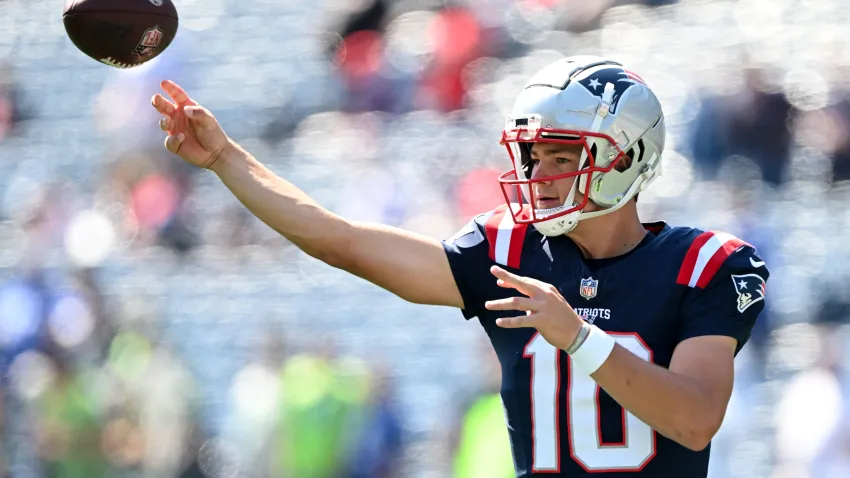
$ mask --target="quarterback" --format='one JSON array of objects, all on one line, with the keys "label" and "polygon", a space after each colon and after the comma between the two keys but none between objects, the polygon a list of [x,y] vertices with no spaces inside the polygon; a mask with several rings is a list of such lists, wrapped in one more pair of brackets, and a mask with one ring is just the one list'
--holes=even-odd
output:
[{"label": "quarterback", "polygon": [[157,94],[152,100],[167,134],[165,148],[193,165],[211,170],[250,211],[309,255],[365,279],[410,302],[457,307],[466,319],[476,318],[490,338],[502,368],[501,391],[517,476],[589,477],[601,473],[611,477],[706,477],[711,440],[722,423],[733,385],[733,363],[765,305],[766,266],[752,246],[728,233],[640,221],[637,209],[638,196],[660,173],[666,125],[659,100],[641,77],[619,63],[599,57],[577,56],[556,61],[533,76],[519,93],[500,137],[512,165],[499,179],[506,198],[505,205],[481,214],[443,242],[385,225],[351,222],[330,212],[287,181],[274,174],[227,136],[212,114],[169,80],[161,84],[169,98]]}]

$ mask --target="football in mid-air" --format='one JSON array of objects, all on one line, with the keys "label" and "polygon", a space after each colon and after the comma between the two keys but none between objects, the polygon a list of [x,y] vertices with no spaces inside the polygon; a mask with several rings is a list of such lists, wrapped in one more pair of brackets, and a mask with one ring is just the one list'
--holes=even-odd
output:
[{"label": "football in mid-air", "polygon": [[131,68],[142,64],[154,58],[164,51],[172,41],[178,29],[178,17],[176,9],[171,0],[66,0],[63,16],[64,26],[69,37],[76,47],[88,56],[107,65],[119,68]]}]

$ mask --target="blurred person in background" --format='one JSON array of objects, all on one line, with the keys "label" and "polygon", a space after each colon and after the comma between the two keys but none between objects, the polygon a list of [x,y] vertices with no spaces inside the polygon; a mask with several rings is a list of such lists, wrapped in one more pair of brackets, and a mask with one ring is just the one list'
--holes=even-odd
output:
[{"label": "blurred person in background", "polygon": [[754,161],[761,171],[763,181],[772,186],[777,186],[785,182],[791,154],[792,134],[787,124],[794,121],[798,113],[788,101],[783,93],[769,91],[762,76],[768,74],[758,69],[750,69],[746,71],[744,88],[734,96],[720,98],[712,96],[703,98],[703,105],[691,131],[692,150],[697,167],[704,179],[714,179],[724,160],[733,155],[740,155]]},{"label": "blurred person in background", "polygon": [[274,449],[270,463],[272,476],[294,476],[308,478],[335,478],[344,475],[351,449],[356,444],[368,395],[369,371],[359,359],[339,354],[335,345],[327,339],[316,352],[295,354],[286,361],[280,373],[282,396],[272,440]]},{"label": "blurred person in background", "polygon": [[17,133],[19,125],[24,121],[31,118],[31,114],[24,104],[21,89],[16,82],[11,64],[4,60],[0,60],[0,142],[3,142],[4,138]]},{"label": "blurred person in background", "polygon": [[42,461],[45,474],[48,478],[83,478],[95,476],[104,476],[109,468],[107,456],[101,445],[103,426],[100,415],[100,404],[96,395],[88,385],[86,370],[79,371],[75,370],[75,364],[67,351],[44,349],[45,356],[49,358],[53,374],[49,385],[35,402],[35,427],[39,455]]},{"label": "blurred person in background", "polygon": [[814,321],[814,346],[799,349],[794,353],[808,353],[814,356],[809,366],[798,372],[782,387],[775,417],[776,433],[777,466],[773,478],[807,477],[814,478],[837,478],[850,476],[850,376],[845,364],[844,335],[840,333],[840,326],[850,323],[850,303],[843,299],[843,294],[830,294],[824,300]]},{"label": "blurred person in background", "polygon": [[43,346],[47,338],[45,332],[45,324],[49,311],[50,304],[54,299],[54,292],[48,282],[47,271],[40,267],[23,267],[12,274],[0,287],[0,337],[2,337],[2,347],[4,372],[8,372],[8,368],[18,354],[26,350]]},{"label": "blurred person in background", "polygon": [[102,472],[109,466],[100,446],[100,435],[102,431],[102,404],[92,383],[105,356],[111,332],[106,305],[94,270],[76,269],[67,270],[44,266],[38,259],[14,271],[0,289],[0,337],[2,341],[4,382],[9,392],[4,398],[14,412],[6,418],[13,433],[6,435],[17,442],[22,435],[31,436],[34,442],[34,453],[48,476],[86,476]]},{"label": "blurred person in background", "polygon": [[483,372],[482,383],[474,390],[467,391],[468,395],[453,401],[460,406],[456,412],[455,424],[447,441],[452,456],[453,478],[508,478],[517,475],[513,463],[509,436],[504,425],[505,413],[500,394],[501,382],[501,373],[499,361],[489,344],[482,343],[480,347],[483,364]]},{"label": "blurred person in background", "polygon": [[807,140],[807,146],[811,146],[829,156],[832,164],[832,184],[850,181],[850,94],[844,93],[842,97],[834,104],[823,109],[808,113],[801,123],[802,136]]},{"label": "blurred person in background", "polygon": [[[368,377],[360,377],[367,380],[368,396],[357,413],[358,419],[351,424],[355,426],[355,433],[348,448],[348,455],[345,459],[344,471],[340,474],[344,478],[393,478],[401,475],[401,467],[405,441],[403,434],[401,412],[396,401],[396,387],[395,382],[385,367],[378,367],[369,371]],[[351,378],[357,379],[357,374]]]},{"label": "blurred person in background", "polygon": [[423,73],[416,103],[421,107],[434,109],[443,112],[449,112],[465,108],[467,104],[467,87],[465,75],[466,67],[485,52],[482,42],[482,30],[476,17],[469,9],[453,5],[438,12],[429,32],[434,45],[433,57]]},{"label": "blurred person in background", "polygon": [[197,394],[191,377],[179,357],[155,336],[150,324],[136,324],[119,331],[110,344],[108,357],[104,365],[104,370],[112,389],[101,397],[109,406],[104,413],[106,420],[102,441],[102,446],[115,469],[127,474],[139,473],[145,476],[178,476],[191,464],[196,411],[195,406]]},{"label": "blurred person in background", "polygon": [[[618,63],[594,56],[562,58],[537,73],[520,93],[501,137],[515,168],[500,178],[506,188],[521,191],[529,207],[504,206],[476,218],[445,242],[386,226],[348,222],[324,209],[296,187],[277,176],[228,138],[214,117],[171,81],[161,83],[172,102],[158,94],[151,101],[163,117],[159,126],[169,133],[164,146],[187,162],[211,170],[259,218],[311,256],[377,284],[409,302],[457,307],[467,319],[477,316],[489,336],[503,367],[502,391],[517,474],[555,473],[576,477],[603,470],[645,476],[706,477],[710,441],[720,427],[732,389],[734,357],[745,344],[763,306],[767,269],[752,246],[729,234],[671,227],[665,223],[641,224],[637,214],[636,195],[658,175],[666,131],[659,101],[641,78]],[[561,413],[561,395],[569,405]]]},{"label": "blurred person in background", "polygon": [[226,415],[222,439],[235,447],[239,462],[244,464],[243,471],[247,474],[261,476],[269,474],[269,469],[277,451],[275,447],[275,434],[280,433],[285,424],[278,423],[286,406],[283,386],[282,373],[286,365],[287,353],[282,331],[275,327],[273,323],[268,323],[264,328],[267,335],[257,338],[259,353],[240,369],[234,376],[229,389],[230,400],[229,409]]}]

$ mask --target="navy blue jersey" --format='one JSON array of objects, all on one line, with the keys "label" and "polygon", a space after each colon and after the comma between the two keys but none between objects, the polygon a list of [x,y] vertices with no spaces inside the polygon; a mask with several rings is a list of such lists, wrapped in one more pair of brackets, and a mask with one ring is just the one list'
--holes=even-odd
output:
[{"label": "navy blue jersey", "polygon": [[743,347],[764,304],[767,269],[754,248],[732,235],[658,223],[644,225],[649,232],[638,246],[626,254],[614,258],[586,259],[568,236],[545,237],[532,226],[514,224],[504,207],[477,217],[443,244],[456,282],[464,301],[466,319],[477,317],[490,339],[502,366],[501,392],[518,476],[588,477],[602,472],[611,477],[695,478],[707,476],[709,447],[696,453],[666,438],[623,409],[587,375],[572,374],[568,354],[550,345],[533,328],[505,329],[494,324],[497,317],[518,315],[519,311],[491,311],[484,308],[485,301],[520,295],[516,290],[497,286],[489,267],[497,263],[515,273],[553,284],[580,315],[614,337],[618,343],[638,356],[663,367],[668,367],[675,347],[685,339],[707,335],[733,336],[738,341],[737,353]]}]

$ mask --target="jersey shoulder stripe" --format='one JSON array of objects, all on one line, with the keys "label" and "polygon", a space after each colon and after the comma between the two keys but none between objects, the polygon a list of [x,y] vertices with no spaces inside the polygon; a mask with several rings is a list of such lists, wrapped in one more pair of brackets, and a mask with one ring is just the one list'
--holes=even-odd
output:
[{"label": "jersey shoulder stripe", "polygon": [[520,268],[520,262],[522,250],[529,224],[516,224],[511,213],[505,205],[501,205],[488,215],[484,224],[485,233],[489,246],[489,258],[499,264],[516,269]]},{"label": "jersey shoulder stripe", "polygon": [[705,231],[694,238],[681,265],[677,279],[677,284],[684,285],[693,288],[705,288],[710,282],[727,258],[740,248],[749,244],[731,234],[715,231]]}]

